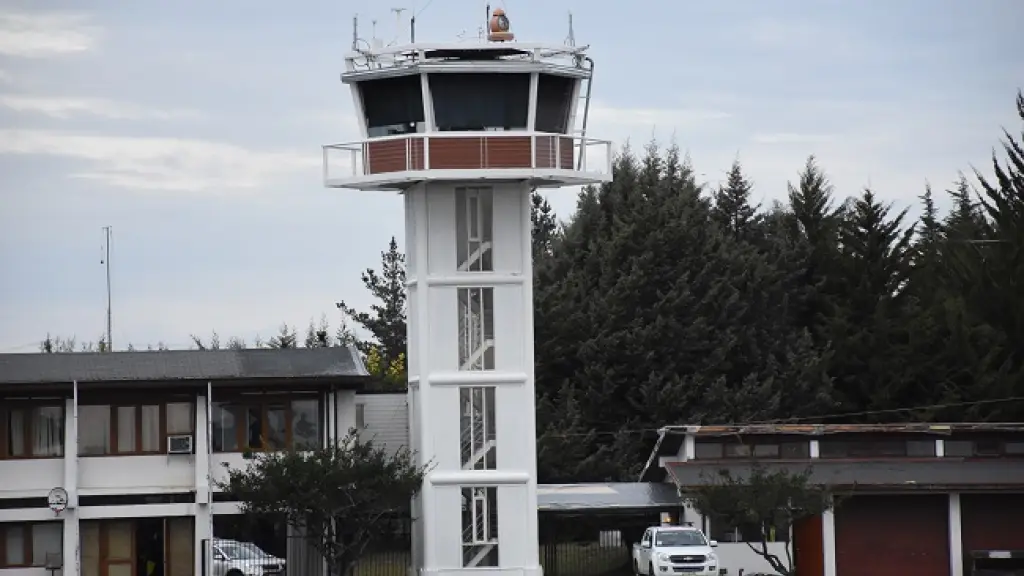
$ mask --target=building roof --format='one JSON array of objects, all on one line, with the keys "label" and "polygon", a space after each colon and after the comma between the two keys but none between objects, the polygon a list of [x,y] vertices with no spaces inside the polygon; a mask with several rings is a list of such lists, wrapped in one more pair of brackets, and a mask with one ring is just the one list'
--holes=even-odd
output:
[{"label": "building roof", "polygon": [[542,511],[581,511],[659,509],[679,507],[681,500],[674,485],[665,483],[602,483],[538,485],[538,509]]},{"label": "building roof", "polygon": [[0,354],[0,386],[33,385],[70,383],[189,382],[205,383],[209,382],[252,381],[287,379],[350,381],[363,379],[369,375],[354,348],[348,347],[304,349],[174,350],[97,353],[93,352],[13,354]]},{"label": "building roof", "polygon": [[[859,460],[853,461],[821,459],[811,462],[776,461],[763,462],[769,470],[798,474],[810,470],[810,483],[837,487],[853,488],[858,491],[883,490],[889,491],[920,490],[1019,490],[1024,483],[1024,461],[1013,459],[972,460],[953,457],[917,459],[909,458],[896,462],[889,460]],[[708,475],[727,469],[735,479],[745,477],[751,470],[751,461],[709,461],[694,460],[687,462],[667,463],[668,472],[677,486],[686,487],[706,484]]]},{"label": "building roof", "polygon": [[661,482],[667,479],[666,471],[659,463],[660,458],[675,457],[679,452],[686,436],[709,439],[715,438],[754,436],[799,436],[818,437],[837,434],[906,434],[944,436],[961,433],[1008,432],[1024,432],[1024,423],[894,423],[872,424],[813,424],[760,423],[744,425],[687,425],[667,426],[660,429],[657,442],[641,474],[640,482]]},{"label": "building roof", "polygon": [[834,434],[868,433],[877,434],[923,434],[947,436],[959,432],[986,432],[991,431],[1004,432],[1008,431],[1017,432],[1024,431],[1024,423],[893,423],[871,424],[766,424],[689,426],[666,426],[659,431],[663,434],[690,435],[701,437],[748,436],[757,435],[793,435],[822,436]]}]

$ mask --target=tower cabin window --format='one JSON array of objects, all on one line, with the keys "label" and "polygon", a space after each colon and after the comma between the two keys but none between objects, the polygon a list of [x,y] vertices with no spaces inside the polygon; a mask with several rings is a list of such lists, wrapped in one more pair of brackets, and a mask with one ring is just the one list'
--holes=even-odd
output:
[{"label": "tower cabin window", "polygon": [[424,128],[424,113],[422,87],[419,75],[413,75],[364,81],[358,84],[369,137],[375,137],[422,132]]},{"label": "tower cabin window", "polygon": [[428,75],[437,131],[500,131],[527,130],[530,88],[530,75],[526,74],[445,73]]},{"label": "tower cabin window", "polygon": [[576,80],[571,78],[546,74],[539,74],[538,81],[536,117],[536,131],[562,134],[567,133],[570,111]]}]

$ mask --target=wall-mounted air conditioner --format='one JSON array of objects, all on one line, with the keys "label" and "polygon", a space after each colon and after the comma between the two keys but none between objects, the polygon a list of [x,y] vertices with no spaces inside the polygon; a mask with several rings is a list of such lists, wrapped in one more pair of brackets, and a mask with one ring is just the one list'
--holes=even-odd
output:
[{"label": "wall-mounted air conditioner", "polygon": [[167,450],[168,454],[192,454],[193,450],[193,435],[169,435],[167,438]]}]

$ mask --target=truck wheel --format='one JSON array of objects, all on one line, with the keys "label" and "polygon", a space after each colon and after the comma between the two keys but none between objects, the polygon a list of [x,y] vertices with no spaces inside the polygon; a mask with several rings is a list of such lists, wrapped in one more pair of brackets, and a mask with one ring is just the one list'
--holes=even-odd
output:
[{"label": "truck wheel", "polygon": [[633,561],[633,565],[634,573],[636,576],[642,576],[642,575],[639,568],[638,562],[634,559]]},{"label": "truck wheel", "polygon": [[654,576],[655,574],[654,568],[653,567],[653,563],[649,563],[648,570],[649,570],[648,575],[649,576]]}]

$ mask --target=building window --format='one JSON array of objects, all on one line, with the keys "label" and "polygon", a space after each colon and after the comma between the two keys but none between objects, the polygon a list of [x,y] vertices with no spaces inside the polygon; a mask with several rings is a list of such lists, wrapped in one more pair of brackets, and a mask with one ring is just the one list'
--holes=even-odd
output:
[{"label": "building window", "polygon": [[424,132],[424,111],[421,79],[419,75],[397,77],[363,81],[358,84],[365,118],[367,125],[367,135],[372,138],[393,135]]},{"label": "building window", "polygon": [[356,428],[360,430],[366,428],[365,417],[365,404],[357,404],[355,408],[356,408]]},{"label": "building window", "polygon": [[498,544],[498,528],[497,487],[464,487],[462,491],[462,525],[463,567],[499,567]]},{"label": "building window", "polygon": [[723,456],[723,445],[721,442],[713,441],[697,441],[695,444],[695,459],[721,459]]},{"label": "building window", "polygon": [[539,74],[538,83],[536,113],[536,131],[562,134],[567,133],[569,116],[576,80],[572,78],[547,74]]},{"label": "building window", "polygon": [[831,439],[823,439],[819,442],[820,452],[820,457],[824,459],[833,458],[865,458],[880,457],[884,458],[913,456],[918,457],[935,456],[935,449],[934,440],[877,439]]},{"label": "building window", "polygon": [[269,398],[256,398],[212,403],[212,446],[214,452],[271,451],[289,449],[304,450],[315,449],[321,446],[321,403],[318,397],[291,398],[284,396]]},{"label": "building window", "polygon": [[527,130],[530,95],[530,73],[507,74],[463,73],[429,74],[428,80],[431,93],[436,126],[438,131]]},{"label": "building window", "polygon": [[767,439],[752,439],[744,441],[726,440],[710,440],[698,441],[695,445],[695,459],[750,458],[773,460],[781,459],[790,460],[806,459],[810,457],[809,442],[801,440],[787,441],[771,441]]},{"label": "building window", "polygon": [[462,470],[496,470],[496,442],[495,397],[496,389],[492,387],[461,387],[460,392],[460,433]]},{"label": "building window", "polygon": [[462,272],[472,272],[493,271],[492,245],[493,241],[493,190],[489,188],[456,188],[456,227],[458,270]]},{"label": "building window", "polygon": [[78,431],[78,452],[82,456],[159,454],[166,452],[167,436],[194,434],[194,405],[189,402],[168,402],[112,405],[84,404],[78,407],[79,426]]},{"label": "building window", "polygon": [[43,567],[47,566],[49,557],[55,560],[61,557],[63,541],[63,522],[43,522],[41,523],[0,523],[0,568],[12,568]]},{"label": "building window", "polygon": [[62,457],[64,452],[64,427],[65,419],[63,406],[20,405],[13,402],[4,407],[0,407],[0,457],[17,459],[26,458],[47,458]]},{"label": "building window", "polygon": [[1016,458],[1024,455],[1024,441],[1019,440],[1007,441],[989,438],[970,440],[944,440],[944,456],[949,457],[961,457],[965,458],[976,457],[983,458],[1008,456]]},{"label": "building window", "polygon": [[459,308],[458,327],[459,332],[458,361],[460,370],[491,370],[495,369],[494,334],[494,288],[458,288],[458,304]]}]

